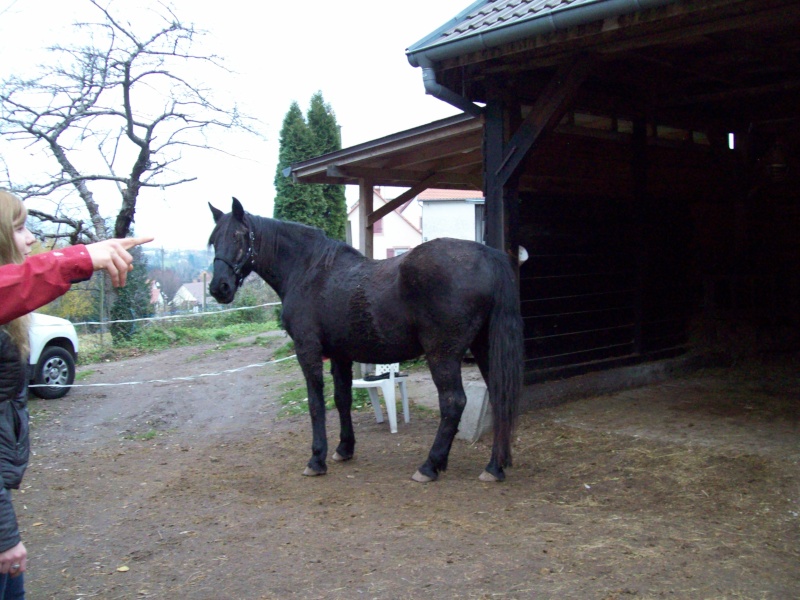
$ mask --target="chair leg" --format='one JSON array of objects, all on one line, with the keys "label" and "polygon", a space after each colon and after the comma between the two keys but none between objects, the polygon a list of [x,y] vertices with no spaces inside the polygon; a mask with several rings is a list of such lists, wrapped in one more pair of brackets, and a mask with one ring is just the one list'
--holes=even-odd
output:
[{"label": "chair leg", "polygon": [[406,382],[401,380],[398,384],[400,388],[401,394],[404,419],[406,423],[410,423],[410,415],[408,398],[407,393]]},{"label": "chair leg", "polygon": [[396,403],[395,397],[394,384],[387,380],[381,387],[383,391],[391,433],[397,433],[397,426]]},{"label": "chair leg", "polygon": [[375,414],[377,423],[383,423],[384,421],[383,413],[381,408],[379,396],[376,388],[371,387],[367,389]]}]

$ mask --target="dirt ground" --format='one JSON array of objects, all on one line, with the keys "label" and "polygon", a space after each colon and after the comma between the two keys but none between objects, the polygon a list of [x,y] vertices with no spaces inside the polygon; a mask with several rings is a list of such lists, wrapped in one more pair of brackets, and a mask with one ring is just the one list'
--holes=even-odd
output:
[{"label": "dirt ground", "polygon": [[[91,372],[81,383],[132,383],[120,386],[76,388],[57,401],[32,400],[34,454],[21,491],[14,500],[30,559],[27,583],[30,599],[168,599],[641,598],[787,599],[800,597],[800,359],[797,355],[698,373],[639,389],[525,413],[518,427],[514,463],[504,484],[486,484],[476,479],[489,459],[488,436],[473,446],[456,439],[448,469],[435,484],[417,484],[409,478],[426,456],[437,426],[437,413],[427,408],[432,390],[426,371],[411,376],[412,419],[393,436],[369,409],[356,413],[357,456],[350,463],[332,463],[326,477],[301,477],[311,449],[308,416],[280,417],[277,400],[285,384],[301,377],[293,360],[210,377],[149,383],[138,382],[217,372],[269,360],[271,349],[249,345],[226,350],[195,346],[79,369]],[[338,432],[337,416],[328,412],[329,443],[335,448]]]}]

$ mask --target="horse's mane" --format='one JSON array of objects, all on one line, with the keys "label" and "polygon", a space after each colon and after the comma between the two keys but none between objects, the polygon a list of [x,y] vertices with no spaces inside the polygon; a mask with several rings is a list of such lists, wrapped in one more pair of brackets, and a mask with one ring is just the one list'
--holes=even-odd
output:
[{"label": "horse's mane", "polygon": [[[278,258],[280,233],[283,232],[292,238],[302,240],[303,246],[311,258],[310,269],[314,269],[318,267],[330,268],[338,256],[345,254],[351,254],[355,256],[362,256],[359,252],[344,242],[328,238],[321,229],[292,221],[286,221],[248,215],[254,225],[258,225],[262,241],[262,251],[266,252],[269,263]],[[268,248],[264,246],[264,239],[270,240]]]}]

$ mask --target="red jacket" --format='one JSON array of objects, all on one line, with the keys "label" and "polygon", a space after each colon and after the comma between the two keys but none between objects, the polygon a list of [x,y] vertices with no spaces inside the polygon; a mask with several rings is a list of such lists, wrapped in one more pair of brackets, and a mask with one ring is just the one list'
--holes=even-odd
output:
[{"label": "red jacket", "polygon": [[28,257],[22,264],[9,264],[0,266],[0,324],[6,323],[45,305],[68,291],[72,283],[83,281],[90,278],[93,272],[93,264],[84,244],[69,247]]}]

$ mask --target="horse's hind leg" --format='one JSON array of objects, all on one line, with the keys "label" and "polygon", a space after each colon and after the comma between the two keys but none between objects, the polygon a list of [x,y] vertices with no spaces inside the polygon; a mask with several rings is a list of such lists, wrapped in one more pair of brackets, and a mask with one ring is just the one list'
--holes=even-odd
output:
[{"label": "horse's hind leg", "polygon": [[[485,383],[488,389],[490,376],[489,365],[489,356],[488,339],[485,330],[482,330],[470,347],[471,352],[475,359]],[[493,444],[492,455],[490,461],[486,468],[479,477],[480,480],[490,482],[503,481],[505,478],[505,474],[497,458],[496,446]]]},{"label": "horse's hind leg", "polygon": [[412,477],[417,482],[428,482],[437,479],[439,473],[447,469],[448,457],[466,402],[466,396],[462,385],[460,357],[449,357],[445,359],[435,359],[429,354],[427,358],[432,377],[438,391],[441,417],[437,434],[427,460]]},{"label": "horse's hind leg", "polygon": [[354,455],[355,439],[351,416],[352,398],[352,362],[344,361],[338,361],[331,359],[331,372],[334,383],[334,398],[340,420],[340,442],[332,458],[336,461],[343,461],[351,459]]}]

